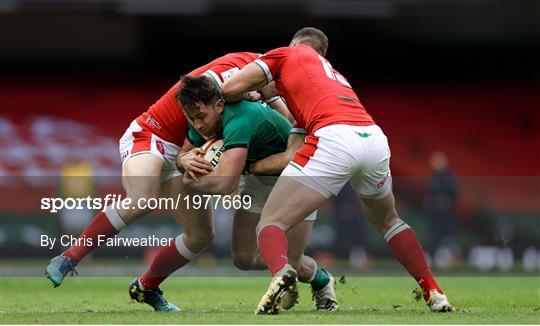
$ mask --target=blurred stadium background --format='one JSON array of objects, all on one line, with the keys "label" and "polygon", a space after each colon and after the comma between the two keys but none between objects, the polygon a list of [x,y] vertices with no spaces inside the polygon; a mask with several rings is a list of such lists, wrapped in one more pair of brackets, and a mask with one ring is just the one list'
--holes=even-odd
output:
[{"label": "blurred stadium background", "polygon": [[[87,223],[91,212],[49,214],[38,209],[41,196],[121,194],[120,165],[117,142],[133,118],[145,110],[185,73],[227,52],[244,51],[263,52],[288,43],[293,33],[303,26],[315,26],[326,32],[330,40],[328,59],[350,81],[368,110],[387,133],[393,153],[392,168],[401,216],[416,229],[436,271],[450,273],[538,273],[540,269],[540,4],[536,1],[460,0],[449,1],[403,0],[330,1],[284,0],[220,0],[152,1],[140,0],[44,1],[4,0],[0,2],[0,98],[1,163],[0,244],[3,275],[41,275],[46,261],[58,252],[39,247],[39,234],[77,233]],[[321,209],[308,250],[323,265],[359,275],[379,272],[402,273],[401,267],[391,260],[383,239],[377,235],[359,210],[359,202],[348,188]],[[140,260],[151,257],[155,249],[102,248],[80,269],[89,268],[85,275],[125,273],[134,274],[144,267]],[[197,273],[231,273],[229,260],[231,212],[219,211],[215,215],[216,242],[197,262]],[[180,230],[166,212],[157,212],[122,232],[123,236],[174,236]],[[126,269],[103,269],[107,261],[125,263]],[[93,175],[75,181],[72,175]]]}]

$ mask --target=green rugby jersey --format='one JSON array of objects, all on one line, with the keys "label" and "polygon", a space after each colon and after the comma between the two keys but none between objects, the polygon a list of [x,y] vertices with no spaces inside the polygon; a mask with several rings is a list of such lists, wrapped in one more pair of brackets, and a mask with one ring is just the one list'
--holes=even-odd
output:
[{"label": "green rugby jersey", "polygon": [[[287,140],[292,127],[289,121],[279,113],[271,108],[263,102],[257,102],[241,101],[241,102],[230,104],[226,104],[222,116],[222,130],[218,133],[218,137],[224,139],[224,145],[226,150],[231,148],[240,147],[248,148],[248,161],[257,161],[273,154],[286,151],[287,145]],[[202,136],[190,125],[188,135],[188,140],[195,146],[200,147],[206,142]]]}]

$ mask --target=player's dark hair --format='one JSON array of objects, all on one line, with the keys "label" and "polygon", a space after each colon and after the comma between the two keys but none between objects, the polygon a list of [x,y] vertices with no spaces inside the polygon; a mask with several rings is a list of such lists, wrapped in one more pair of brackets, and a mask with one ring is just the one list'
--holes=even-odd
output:
[{"label": "player's dark hair", "polygon": [[190,76],[186,75],[181,78],[180,86],[176,94],[176,98],[186,111],[192,111],[197,109],[197,103],[201,102],[206,105],[209,105],[213,104],[222,97],[220,90],[214,81],[209,77],[203,75],[199,76]]},{"label": "player's dark hair", "polygon": [[298,44],[304,44],[309,46],[316,50],[320,54],[325,57],[329,42],[327,36],[320,30],[316,28],[312,27],[305,27],[294,33],[293,40]]}]

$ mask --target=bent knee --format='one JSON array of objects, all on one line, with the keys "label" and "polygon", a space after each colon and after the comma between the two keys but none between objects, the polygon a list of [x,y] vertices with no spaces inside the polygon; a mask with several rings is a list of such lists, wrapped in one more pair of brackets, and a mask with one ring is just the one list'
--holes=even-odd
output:
[{"label": "bent knee", "polygon": [[255,269],[254,268],[254,259],[255,258],[250,255],[244,254],[233,254],[232,260],[235,267],[243,271],[247,271]]},{"label": "bent knee", "polygon": [[184,233],[185,237],[186,237],[185,241],[189,248],[193,251],[197,253],[201,252],[212,244],[214,240],[214,235],[215,237],[213,230],[208,232],[190,233]]},{"label": "bent knee", "polygon": [[209,246],[213,243],[215,236],[215,234],[213,230],[212,231],[206,232],[197,236],[197,241],[203,248],[205,248]]},{"label": "bent knee", "polygon": [[125,198],[130,200],[130,202],[127,209],[122,209],[120,214],[123,219],[127,222],[133,222],[153,212],[158,207],[154,207],[154,202],[158,197],[157,192],[150,190],[145,191],[140,191],[135,194],[130,194]]},{"label": "bent knee", "polygon": [[123,221],[127,224],[128,224],[132,223],[145,216],[149,214],[154,210],[152,209],[145,209],[138,207],[133,207],[135,208],[131,208],[122,210],[118,210],[118,212]]}]

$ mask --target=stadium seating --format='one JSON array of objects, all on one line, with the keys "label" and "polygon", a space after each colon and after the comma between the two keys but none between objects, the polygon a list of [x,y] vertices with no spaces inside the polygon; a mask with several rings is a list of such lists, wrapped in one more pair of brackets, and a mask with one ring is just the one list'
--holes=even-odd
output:
[{"label": "stadium seating", "polygon": [[[393,154],[392,169],[395,176],[426,176],[430,174],[429,157],[434,151],[443,151],[447,154],[452,168],[463,184],[468,184],[465,195],[477,197],[481,183],[497,184],[501,178],[510,176],[513,183],[521,185],[514,196],[508,196],[507,189],[484,185],[481,197],[499,208],[523,208],[524,203],[534,203],[534,196],[538,193],[540,169],[540,136],[537,113],[529,106],[533,97],[539,99],[533,88],[525,89],[517,85],[383,85],[371,84],[358,90],[364,104],[388,135]],[[146,80],[142,83],[125,80],[97,80],[79,81],[58,80],[45,82],[11,81],[0,82],[5,94],[0,100],[0,107],[7,108],[0,117],[3,150],[0,171],[3,176],[54,176],[68,155],[77,154],[93,163],[97,175],[120,175],[120,162],[117,151],[117,142],[131,120],[156,100],[168,87],[167,81]]]}]

